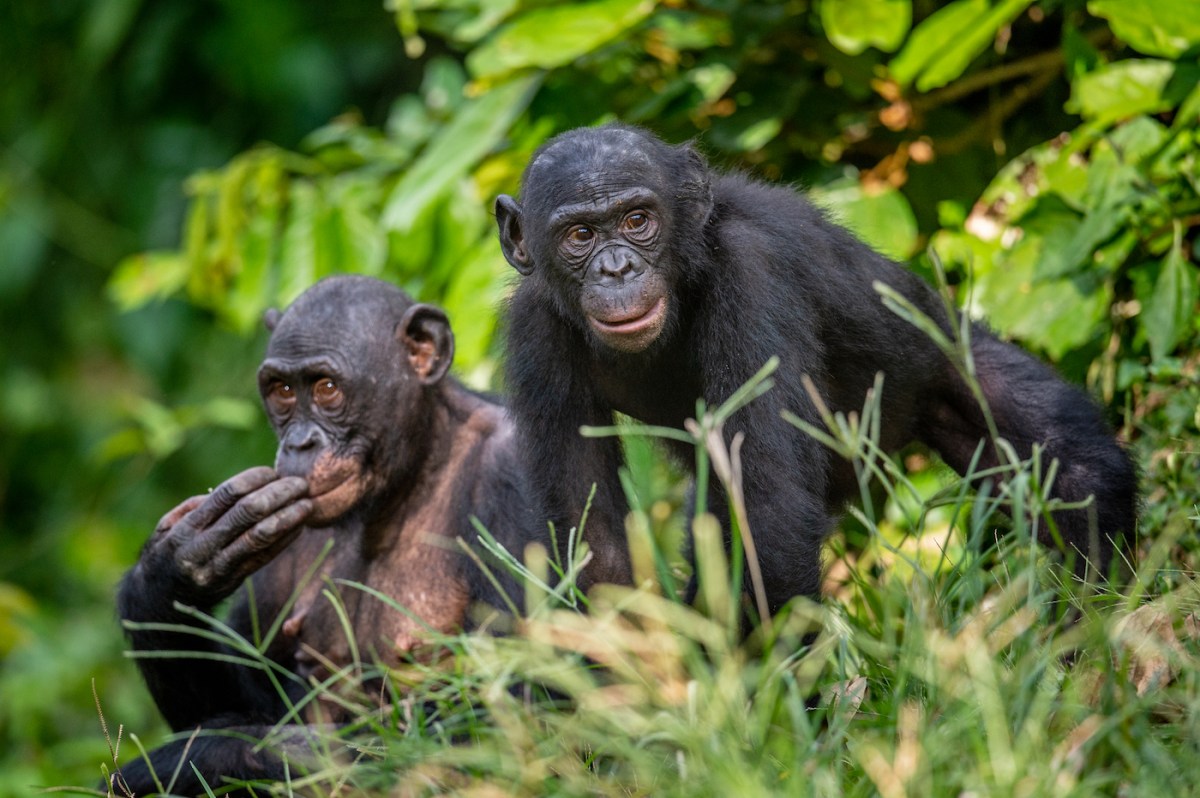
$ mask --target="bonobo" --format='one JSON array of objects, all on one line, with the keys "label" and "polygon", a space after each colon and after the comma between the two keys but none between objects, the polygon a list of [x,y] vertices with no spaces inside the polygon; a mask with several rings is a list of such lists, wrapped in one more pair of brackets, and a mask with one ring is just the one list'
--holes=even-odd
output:
[{"label": "bonobo", "polygon": [[[851,466],[781,418],[783,409],[819,426],[819,416],[802,380],[807,374],[828,407],[845,412],[860,410],[878,371],[883,373],[880,444],[891,451],[919,439],[962,474],[988,433],[985,417],[951,362],[923,332],[886,308],[873,284],[880,280],[948,330],[951,324],[939,296],[917,276],[878,254],[828,219],[794,191],[711,169],[691,146],[669,146],[642,129],[612,125],[567,132],[545,143],[524,172],[520,200],[500,195],[495,208],[503,253],[522,278],[508,306],[507,382],[512,410],[542,514],[560,524],[578,520],[593,482],[597,486],[585,533],[598,556],[584,573],[584,583],[629,580],[630,568],[624,549],[618,442],[579,436],[580,425],[609,425],[614,409],[651,424],[681,427],[702,397],[711,408],[725,400],[773,356],[781,358],[773,389],[728,419],[725,436],[743,433],[743,487],[771,611],[796,595],[818,595],[821,543],[856,486]],[[970,344],[977,374],[1000,435],[1026,457],[1035,443],[1060,462],[1054,495],[1072,501],[1095,497],[1094,508],[1057,513],[1055,526],[1072,553],[1105,571],[1120,537],[1134,530],[1135,476],[1130,462],[1089,397],[1030,356],[975,324]],[[984,445],[979,468],[998,464],[993,447]],[[671,444],[685,464],[693,461],[685,444]]]},{"label": "bonobo", "polygon": [[[232,603],[226,623],[247,640],[268,639],[265,655],[301,679],[289,679],[230,662],[230,647],[185,632],[130,630],[131,645],[139,652],[192,652],[196,654],[136,660],[161,713],[174,730],[217,729],[221,733],[170,743],[151,753],[152,766],[165,783],[183,757],[174,793],[202,794],[191,764],[215,787],[223,777],[282,779],[285,763],[275,752],[255,745],[313,685],[359,659],[393,665],[421,643],[427,627],[449,632],[469,624],[474,601],[502,607],[499,591],[459,550],[455,538],[474,542],[473,515],[519,558],[537,528],[516,459],[512,426],[502,405],[468,391],[446,375],[453,355],[453,334],[441,309],[414,302],[397,288],[371,278],[340,276],[319,281],[283,313],[269,312],[265,321],[272,332],[258,378],[261,396],[279,441],[275,468],[259,467],[237,474],[207,495],[190,498],[163,518],[119,589],[118,609],[123,620],[206,627],[176,602],[208,612],[250,578]],[[136,795],[154,789],[143,761],[124,766],[122,776]],[[295,753],[305,751],[307,725],[291,724],[277,739]],[[335,704],[313,701],[303,721],[340,721]],[[339,579],[365,584],[407,608],[418,620]],[[509,592],[517,588],[499,567],[491,569]],[[284,612],[286,616],[272,638],[267,631]],[[282,682],[288,696],[282,697],[272,681]]]}]

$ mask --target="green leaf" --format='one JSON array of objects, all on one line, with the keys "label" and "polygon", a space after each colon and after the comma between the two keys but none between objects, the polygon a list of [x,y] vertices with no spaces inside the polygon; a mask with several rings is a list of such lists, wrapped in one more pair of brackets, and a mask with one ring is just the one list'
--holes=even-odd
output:
[{"label": "green leaf", "polygon": [[529,67],[553,68],[567,64],[605,44],[648,16],[657,4],[653,0],[596,0],[592,2],[565,4],[531,9],[521,14],[467,56],[467,66],[472,75],[478,78],[493,77]]},{"label": "green leaf", "polygon": [[1056,360],[1094,339],[1102,322],[1107,319],[1112,298],[1112,288],[1095,274],[1086,272],[1072,278],[1037,280],[1034,274],[1035,265],[1049,241],[1039,237],[1026,238],[1012,250],[990,261],[976,261],[977,271],[972,294],[972,312],[984,314],[992,326],[1003,334],[1016,337],[1046,352],[1052,359]]},{"label": "green leaf", "polygon": [[392,191],[382,214],[382,223],[385,228],[403,232],[408,230],[419,216],[497,145],[516,117],[527,105],[540,80],[538,76],[526,76],[498,85],[485,94],[465,104],[429,145]]},{"label": "green leaf", "polygon": [[1168,61],[1148,59],[1128,59],[1104,66],[1075,80],[1066,108],[1070,112],[1079,114],[1086,119],[1108,123],[1131,116],[1168,110],[1173,104],[1164,95],[1164,91],[1175,73],[1176,65]]},{"label": "green leaf", "polygon": [[1177,58],[1190,48],[1200,43],[1200,9],[1195,0],[1093,0],[1087,5],[1089,13],[1106,19],[1115,35],[1135,49],[1145,54]]},{"label": "green leaf", "polygon": [[[1119,158],[1109,149],[1093,153],[1092,165],[1087,174],[1086,190],[1082,196],[1084,203],[1084,215],[1081,221],[1073,212],[1044,214],[1047,207],[1058,205],[1052,195],[1038,201],[1032,212],[1022,219],[1027,235],[1041,236],[1046,240],[1034,271],[1038,280],[1047,280],[1068,275],[1095,262],[1095,253],[1127,225],[1137,198],[1136,184],[1139,178],[1136,169]],[[1109,262],[1105,266],[1112,268],[1120,264]]]},{"label": "green leaf", "polygon": [[313,184],[308,181],[297,181],[292,187],[287,218],[281,238],[279,250],[278,281],[275,300],[285,307],[307,288],[315,282],[317,274],[316,229],[318,210],[321,200]]},{"label": "green leaf", "polygon": [[1153,360],[1158,361],[1171,354],[1179,343],[1185,339],[1195,320],[1196,303],[1198,298],[1196,266],[1188,262],[1183,253],[1182,238],[1177,228],[1176,240],[1163,263],[1150,295],[1142,299],[1141,323],[1145,331]]},{"label": "green leaf", "polygon": [[1033,0],[1003,0],[993,7],[985,0],[957,0],[927,17],[914,29],[903,49],[888,65],[892,77],[904,87],[914,84],[921,92],[943,86],[961,75],[974,58],[986,50],[1000,28],[1008,24],[1030,4]]},{"label": "green leaf", "polygon": [[497,320],[495,309],[501,302],[506,290],[509,269],[500,253],[498,240],[490,231],[462,260],[441,303],[452,321],[455,338],[455,369],[475,385],[473,375],[482,367],[486,372],[478,382],[486,385],[490,375],[490,367],[485,358],[496,330]]},{"label": "green leaf", "polygon": [[917,245],[918,233],[915,217],[907,198],[894,188],[888,187],[878,191],[867,191],[855,180],[843,180],[812,191],[809,195],[817,205],[829,211],[832,218],[849,229],[878,251],[891,258],[902,260],[911,256]]},{"label": "green leaf", "polygon": [[821,23],[830,42],[837,48],[850,55],[857,55],[872,46],[887,52],[892,52],[899,46],[910,29],[912,17],[912,0],[824,0],[820,7]]},{"label": "green leaf", "polygon": [[109,295],[120,309],[127,311],[144,305],[153,300],[167,297],[179,291],[187,282],[189,271],[188,261],[181,253],[174,251],[153,251],[129,256],[119,263],[107,286]]}]

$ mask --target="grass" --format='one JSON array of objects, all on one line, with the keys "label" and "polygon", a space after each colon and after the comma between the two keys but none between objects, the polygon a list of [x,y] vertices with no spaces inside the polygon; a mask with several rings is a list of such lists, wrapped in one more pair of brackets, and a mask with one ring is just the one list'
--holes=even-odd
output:
[{"label": "grass", "polygon": [[[908,471],[875,447],[879,386],[859,415],[825,414],[822,427],[806,430],[856,463],[863,499],[829,545],[825,602],[798,599],[746,637],[738,620],[759,607],[756,572],[740,567],[754,540],[741,501],[737,443],[726,449],[720,426],[733,410],[769,388],[770,363],[733,403],[709,413],[701,406],[686,433],[733,498],[734,548],[727,558],[716,518],[701,509],[693,520],[699,600],[693,608],[677,597],[686,574],[677,551],[680,487],[649,462],[636,436],[685,433],[624,426],[589,434],[625,434],[632,467],[624,476],[633,509],[627,523],[637,587],[604,586],[583,597],[574,587],[574,576],[588,559],[586,543],[572,545],[570,562],[558,563],[538,548],[506,557],[530,588],[510,604],[521,613],[513,634],[440,636],[433,647],[441,652],[390,674],[391,700],[381,711],[364,695],[355,726],[313,745],[311,772],[257,791],[275,795],[678,796],[1186,796],[1200,783],[1200,593],[1185,569],[1195,551],[1196,510],[1183,508],[1143,534],[1140,562],[1130,582],[1099,591],[1081,583],[1033,540],[1057,504],[1048,497],[1054,465],[1012,457],[979,495],[935,466]],[[252,641],[229,640],[242,657],[262,656]],[[314,686],[344,702],[345,683]],[[349,667],[339,677],[351,684],[365,674]]]}]

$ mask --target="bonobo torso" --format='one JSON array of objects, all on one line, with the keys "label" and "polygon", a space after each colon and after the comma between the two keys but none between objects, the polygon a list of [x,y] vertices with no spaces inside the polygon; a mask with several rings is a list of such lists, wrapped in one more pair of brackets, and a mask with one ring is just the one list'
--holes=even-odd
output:
[{"label": "bonobo torso", "polygon": [[[255,595],[271,597],[270,603],[258,602],[259,628],[267,629],[284,609],[288,612],[267,654],[292,669],[307,682],[320,681],[357,661],[394,667],[429,641],[432,633],[450,633],[467,626],[471,596],[469,575],[456,539],[475,540],[469,516],[477,512],[486,526],[490,520],[482,508],[471,506],[473,495],[481,489],[479,462],[511,462],[511,424],[502,407],[456,387],[436,409],[434,425],[448,434],[434,434],[435,447],[429,454],[416,481],[396,500],[396,508],[379,514],[387,523],[368,529],[359,521],[342,520],[332,528],[305,528],[290,547],[253,577]],[[370,587],[411,612],[411,616],[355,585]],[[247,596],[243,591],[236,614],[245,621]],[[281,603],[296,588],[299,596],[290,608]],[[332,708],[322,703],[326,716]]]}]

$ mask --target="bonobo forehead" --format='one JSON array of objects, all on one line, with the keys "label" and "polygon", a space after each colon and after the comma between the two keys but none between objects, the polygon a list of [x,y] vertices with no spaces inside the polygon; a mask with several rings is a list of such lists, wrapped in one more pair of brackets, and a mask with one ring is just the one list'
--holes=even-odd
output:
[{"label": "bonobo forehead", "polygon": [[563,205],[605,204],[614,195],[639,186],[661,193],[665,185],[665,167],[673,154],[673,148],[639,130],[616,125],[572,130],[553,138],[540,148],[527,168],[522,183],[521,200],[525,208],[540,218]]},{"label": "bonobo forehead", "polygon": [[322,280],[301,294],[282,315],[271,335],[266,357],[286,359],[328,354],[340,355],[339,360],[350,367],[376,353],[387,353],[395,343],[395,328],[414,301],[396,286],[377,279],[358,275],[337,275]]}]

